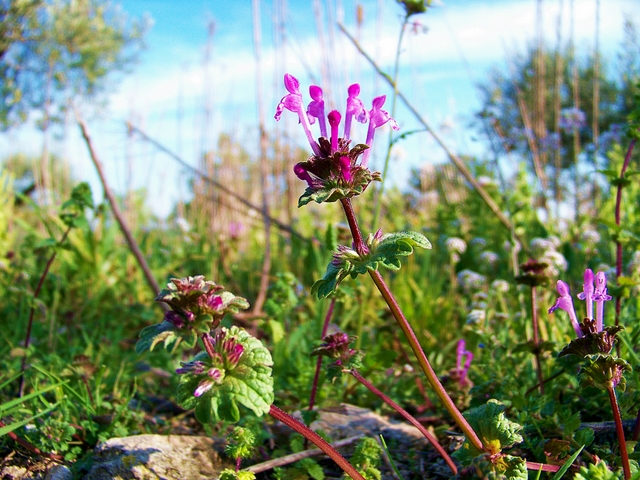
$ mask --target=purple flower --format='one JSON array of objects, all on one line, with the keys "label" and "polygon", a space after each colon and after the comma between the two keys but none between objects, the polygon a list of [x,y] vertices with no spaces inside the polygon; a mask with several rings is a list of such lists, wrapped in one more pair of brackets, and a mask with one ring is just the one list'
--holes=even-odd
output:
[{"label": "purple flower", "polygon": [[[372,104],[372,108],[369,113],[370,121],[366,141],[367,145],[371,146],[374,138],[375,130],[389,122],[394,130],[400,130],[394,119],[390,116],[388,112],[382,109],[386,99],[385,95],[374,98]],[[366,167],[370,153],[370,148],[364,152],[361,164]]]},{"label": "purple flower", "polygon": [[340,167],[343,178],[348,182],[352,181],[351,166],[351,160],[349,157],[345,156],[341,156],[339,160],[340,164]]},{"label": "purple flower", "polygon": [[309,93],[312,99],[307,108],[307,112],[311,126],[314,124],[316,119],[319,120],[320,131],[322,136],[326,138],[327,137],[327,133],[324,109],[323,91],[320,87],[313,85],[309,87]]},{"label": "purple flower", "polygon": [[198,385],[198,386],[194,392],[194,397],[199,397],[213,388],[214,382],[208,379],[203,379]]},{"label": "purple flower", "polygon": [[568,313],[574,329],[578,338],[583,336],[575,311],[572,298],[570,294],[570,290],[568,284],[558,279],[557,286],[557,290],[560,295],[554,305],[548,311],[549,314],[553,312],[559,308]]},{"label": "purple flower", "polygon": [[592,299],[596,302],[596,327],[598,332],[603,331],[604,307],[604,302],[612,299],[612,296],[608,295],[606,285],[607,282],[605,272],[600,271],[596,273],[595,288],[595,292]]},{"label": "purple flower", "polygon": [[185,326],[185,320],[183,316],[179,313],[175,311],[167,311],[164,316],[164,320],[172,324],[177,328],[179,329]]},{"label": "purple flower", "polygon": [[580,300],[584,300],[586,302],[586,306],[587,318],[593,319],[593,301],[594,287],[593,283],[595,278],[591,269],[585,269],[584,276],[583,291],[577,295]]},{"label": "purple flower", "polygon": [[[325,197],[323,201],[335,201],[340,198],[362,193],[371,180],[380,180],[379,173],[372,173],[366,168],[376,128],[390,123],[394,129],[398,130],[397,124],[386,111],[382,109],[386,96],[376,97],[373,101],[372,108],[368,113],[359,97],[360,84],[349,85],[344,116],[337,110],[333,110],[326,115],[322,88],[312,85],[308,90],[312,100],[305,111],[298,80],[289,74],[285,74],[284,79],[285,87],[289,93],[283,97],[276,109],[275,119],[279,120],[285,109],[297,113],[314,154],[308,161],[298,163],[294,168],[295,175],[306,182],[311,191],[316,192],[324,188],[329,192],[338,192],[329,198]],[[354,119],[361,123],[369,122],[366,140],[363,147],[361,143],[350,149],[352,124]],[[321,137],[316,141],[311,132],[310,127],[318,120]],[[340,123],[344,117],[344,126],[340,137]]]},{"label": "purple flower", "polygon": [[[604,306],[604,302],[613,299],[607,292],[605,272],[599,271],[595,276],[595,286],[594,283],[594,276],[591,269],[586,269],[584,275],[583,292],[578,294],[578,298],[586,302],[586,318],[594,321],[593,308],[593,303],[595,300],[596,306],[595,320],[597,332],[603,332]],[[549,314],[559,308],[568,312],[575,330],[579,338],[583,336],[574,308],[568,285],[560,279],[557,284],[557,289],[561,296],[557,300],[555,305],[549,309]]]},{"label": "purple flower", "polygon": [[456,371],[458,375],[458,381],[461,386],[464,386],[467,382],[467,374],[474,356],[473,353],[465,349],[466,343],[464,339],[459,339],[456,352],[457,356],[456,363]]},{"label": "purple flower", "polygon": [[339,135],[338,130],[341,119],[341,115],[338,111],[334,110],[328,114],[328,120],[330,125],[331,135],[330,133],[331,149],[331,153],[335,153],[338,149],[338,143]]},{"label": "purple flower", "polygon": [[182,368],[175,369],[177,374],[190,374],[199,375],[204,373],[206,367],[205,362],[201,361],[193,361],[191,362],[181,362]]},{"label": "purple flower", "polygon": [[344,136],[345,139],[350,139],[350,132],[352,120],[355,116],[356,120],[361,123],[366,123],[368,119],[368,113],[364,107],[363,102],[358,98],[357,98],[360,93],[360,88],[359,84],[353,84],[348,89],[348,94],[346,110]]},{"label": "purple flower", "polygon": [[285,74],[284,79],[284,84],[289,94],[283,97],[277,107],[274,119],[279,120],[284,109],[297,113],[311,147],[317,156],[320,152],[319,146],[311,133],[310,122],[306,112],[303,107],[302,94],[300,93],[298,80],[290,74]]}]

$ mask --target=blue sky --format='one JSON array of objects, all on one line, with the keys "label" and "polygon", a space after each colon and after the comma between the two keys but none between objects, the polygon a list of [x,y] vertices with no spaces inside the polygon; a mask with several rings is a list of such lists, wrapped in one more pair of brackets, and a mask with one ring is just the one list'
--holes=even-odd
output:
[{"label": "blue sky", "polygon": [[[388,71],[392,68],[401,18],[401,9],[393,0],[329,0],[322,3],[323,23],[317,24],[313,1],[261,1],[262,73],[258,81],[253,46],[252,2],[212,0],[120,0],[124,11],[133,17],[150,16],[153,24],[146,37],[147,47],[132,73],[114,83],[106,108],[91,118],[90,126],[110,182],[120,194],[129,186],[147,188],[154,211],[165,216],[178,198],[186,198],[188,177],[176,164],[144,143],[128,141],[123,121],[130,120],[195,166],[201,149],[214,147],[219,133],[228,133],[251,149],[257,148],[257,81],[261,83],[267,128],[288,132],[304,147],[304,137],[292,117],[277,125],[272,121],[274,108],[285,92],[281,78],[286,71],[296,75],[306,87],[312,80],[323,84],[330,104],[341,109],[348,84],[361,82],[365,104],[375,95],[391,93],[335,26],[334,19],[341,19],[350,31],[358,35],[364,48]],[[448,144],[461,154],[480,151],[467,126],[479,104],[476,83],[485,80],[491,67],[506,68],[505,56],[521,52],[535,37],[536,0],[442,0],[424,15],[414,17],[421,25],[405,35],[401,57],[400,88],[434,127],[441,128]],[[559,6],[563,4],[562,35],[566,41],[569,35],[569,7],[573,2],[575,39],[580,53],[585,54],[593,48],[596,0],[543,0],[543,25],[546,41],[555,42]],[[623,18],[626,13],[640,24],[637,0],[600,0],[600,39],[603,56],[611,66],[622,37]],[[412,167],[446,160],[444,155],[426,134],[398,146],[393,181],[402,186]],[[100,191],[93,168],[73,123],[65,128],[54,148],[71,162],[76,178],[91,181],[96,193]],[[29,125],[0,138],[0,149],[9,153],[20,151],[38,154],[42,136]],[[403,130],[418,129],[416,121],[400,106],[395,117]],[[209,66],[204,63],[209,22],[214,24]],[[362,4],[365,19],[358,33],[355,22],[356,3]],[[210,122],[204,122],[204,107],[208,103],[211,107]],[[381,149],[373,157],[373,167],[380,166]]]}]

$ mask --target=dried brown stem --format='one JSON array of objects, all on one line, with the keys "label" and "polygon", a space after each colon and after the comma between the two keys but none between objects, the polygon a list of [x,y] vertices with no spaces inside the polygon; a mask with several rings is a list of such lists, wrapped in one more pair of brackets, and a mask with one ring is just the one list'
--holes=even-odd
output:
[{"label": "dried brown stem", "polygon": [[[148,285],[153,292],[154,296],[157,295],[160,290],[159,286],[152,273],[143,255],[118,206],[117,201],[106,179],[101,162],[96,152],[86,124],[80,114],[76,109],[76,120],[81,130],[82,135],[88,149],[104,190],[105,196],[108,200],[115,218],[119,225],[127,243],[137,262],[143,273]],[[161,302],[161,307],[166,311],[169,307]]]}]

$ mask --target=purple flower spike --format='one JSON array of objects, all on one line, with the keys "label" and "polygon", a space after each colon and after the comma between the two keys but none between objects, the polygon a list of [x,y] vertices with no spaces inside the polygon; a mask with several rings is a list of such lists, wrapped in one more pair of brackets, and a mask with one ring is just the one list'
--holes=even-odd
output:
[{"label": "purple flower spike", "polygon": [[353,117],[355,117],[356,121],[365,124],[368,118],[368,113],[365,108],[363,102],[358,98],[357,98],[360,93],[360,84],[353,84],[348,89],[348,96],[347,100],[345,121],[344,138],[346,139],[350,139],[350,131]]},{"label": "purple flower spike", "polygon": [[593,298],[596,303],[596,327],[598,332],[603,331],[604,307],[604,302],[612,299],[612,296],[608,295],[606,285],[606,276],[604,272],[600,271],[596,273],[595,287],[595,291]]},{"label": "purple flower spike", "polygon": [[465,349],[466,343],[462,338],[457,345],[457,352],[456,370],[459,376],[458,382],[462,385],[466,383],[466,379],[471,363],[473,359],[473,353]]},{"label": "purple flower spike", "polygon": [[341,114],[336,110],[332,110],[328,115],[328,119],[331,131],[331,139],[330,137],[331,145],[331,149],[332,153],[338,150],[338,132],[339,124],[341,120]]},{"label": "purple flower spike", "polygon": [[578,337],[582,337],[583,335],[575,311],[572,298],[570,294],[570,290],[568,284],[558,279],[557,286],[557,290],[560,295],[557,300],[554,306],[550,307],[548,311],[549,314],[560,308],[569,314],[573,327]]},{"label": "purple flower spike", "polygon": [[[386,99],[386,95],[382,95],[373,99],[372,108],[369,113],[369,126],[366,140],[366,144],[371,147],[374,138],[375,130],[389,122],[394,130],[400,130],[394,119],[390,116],[388,112],[382,109]],[[371,148],[367,149],[363,154],[362,163],[361,161],[362,166],[367,166]]]},{"label": "purple flower spike", "polygon": [[285,87],[290,93],[282,98],[276,109],[274,119],[279,120],[284,109],[297,113],[311,147],[316,155],[320,154],[320,149],[311,132],[309,119],[303,106],[302,96],[299,90],[299,83],[296,78],[289,74],[284,74],[284,83]]},{"label": "purple flower spike", "polygon": [[307,108],[307,113],[309,118],[310,124],[314,124],[316,119],[318,119],[320,128],[321,136],[327,138],[327,131],[324,110],[323,90],[318,86],[313,85],[309,87],[309,93],[312,99]]},{"label": "purple flower spike", "polygon": [[587,318],[594,319],[593,312],[593,305],[594,283],[594,277],[593,273],[591,269],[585,269],[584,276],[583,291],[577,295],[580,300],[584,300],[586,302],[586,306]]}]

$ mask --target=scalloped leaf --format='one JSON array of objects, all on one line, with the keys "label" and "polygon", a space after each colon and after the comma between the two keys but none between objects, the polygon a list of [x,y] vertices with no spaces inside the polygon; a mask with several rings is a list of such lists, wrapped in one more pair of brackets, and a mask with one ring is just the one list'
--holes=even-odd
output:
[{"label": "scalloped leaf", "polygon": [[[244,351],[237,365],[233,368],[227,368],[224,372],[224,378],[220,384],[215,384],[200,397],[195,397],[194,392],[202,380],[207,378],[206,373],[199,375],[185,374],[181,375],[178,391],[178,402],[185,409],[195,408],[195,413],[198,420],[203,423],[214,423],[220,421],[237,422],[240,418],[239,404],[251,410],[258,416],[268,413],[274,398],[272,371],[273,360],[269,351],[258,339],[253,337],[243,329],[234,326],[227,330],[227,337],[232,336],[244,347]],[[200,352],[194,359],[206,362],[209,357],[206,352]]]},{"label": "scalloped leaf", "polygon": [[581,368],[579,378],[581,386],[595,386],[607,390],[612,387],[625,391],[626,387],[626,380],[623,375],[625,371],[631,371],[632,367],[623,359],[614,357],[610,355],[595,354],[586,356],[586,363]]},{"label": "scalloped leaf", "polygon": [[420,233],[408,231],[389,234],[382,237],[378,242],[374,242],[370,247],[370,253],[364,257],[356,258],[341,258],[341,262],[337,264],[335,259],[330,262],[323,278],[315,282],[311,290],[312,295],[316,295],[320,298],[325,298],[335,292],[342,281],[348,276],[354,278],[371,270],[378,270],[379,264],[391,270],[398,270],[401,266],[400,257],[411,255],[416,247],[431,249],[432,245],[426,237]]},{"label": "scalloped leaf", "polygon": [[[464,415],[485,446],[489,454],[498,454],[504,449],[523,441],[523,437],[518,433],[523,429],[520,425],[507,419],[504,413],[506,408],[504,404],[494,399],[490,399],[486,404],[469,410]],[[484,452],[479,451],[466,439],[463,446],[455,452],[455,456],[465,465],[470,464],[476,457],[484,455]]]}]

